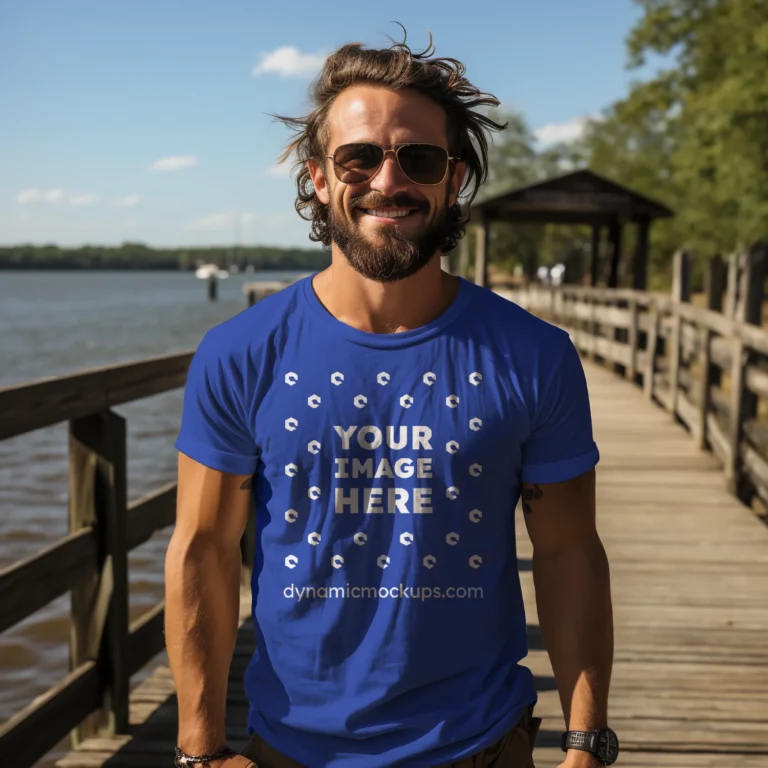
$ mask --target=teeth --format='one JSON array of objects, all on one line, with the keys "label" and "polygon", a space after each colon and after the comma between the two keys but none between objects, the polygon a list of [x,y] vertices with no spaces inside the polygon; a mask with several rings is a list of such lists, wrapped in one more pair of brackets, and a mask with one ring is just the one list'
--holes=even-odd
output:
[{"label": "teeth", "polygon": [[372,209],[365,211],[370,215],[379,217],[396,218],[403,217],[408,215],[412,212],[409,210],[402,210],[398,211],[390,210],[379,210]]}]

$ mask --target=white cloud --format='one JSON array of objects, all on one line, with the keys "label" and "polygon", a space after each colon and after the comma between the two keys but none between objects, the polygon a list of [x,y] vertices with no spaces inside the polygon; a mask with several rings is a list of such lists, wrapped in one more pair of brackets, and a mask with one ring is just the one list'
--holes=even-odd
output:
[{"label": "white cloud", "polygon": [[260,63],[253,68],[252,75],[256,77],[268,73],[275,73],[284,77],[301,77],[315,74],[322,66],[326,56],[324,52],[310,53],[301,53],[295,46],[282,46],[271,52],[260,54]]},{"label": "white cloud", "polygon": [[141,199],[140,195],[136,194],[130,194],[125,196],[113,199],[111,203],[113,207],[120,208],[129,208],[138,205]]},{"label": "white cloud", "polygon": [[98,198],[96,195],[89,193],[77,195],[69,197],[69,204],[73,206],[87,206],[92,205],[98,202]]},{"label": "white cloud", "polygon": [[186,231],[207,232],[224,231],[230,238],[234,233],[234,228],[238,223],[243,229],[256,227],[260,230],[267,228],[284,226],[294,221],[296,217],[283,213],[240,212],[231,210],[226,210],[212,213],[190,221],[185,227]]},{"label": "white cloud", "polygon": [[223,211],[206,215],[189,222],[184,229],[190,231],[212,231],[232,228],[234,226],[236,213],[232,211]]},{"label": "white cloud", "polygon": [[174,171],[197,165],[198,160],[196,155],[179,155],[177,156],[169,156],[155,161],[151,166],[151,171]]},{"label": "white cloud", "polygon": [[573,118],[563,123],[555,123],[546,125],[538,129],[533,132],[537,140],[543,144],[550,144],[562,142],[571,142],[579,139],[582,135],[590,118],[582,116]]},{"label": "white cloud", "polygon": [[276,178],[289,178],[292,174],[292,168],[290,164],[286,162],[280,164],[276,164],[269,167],[266,172],[269,177]]},{"label": "white cloud", "polygon": [[27,188],[20,191],[17,196],[17,201],[22,204],[41,202],[48,203],[57,203],[62,201],[65,196],[65,191],[59,188],[46,190],[42,189]]}]

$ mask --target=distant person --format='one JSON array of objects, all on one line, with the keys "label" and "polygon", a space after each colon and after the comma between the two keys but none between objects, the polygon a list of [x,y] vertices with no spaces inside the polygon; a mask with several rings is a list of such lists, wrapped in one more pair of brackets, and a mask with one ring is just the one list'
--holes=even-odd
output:
[{"label": "distant person", "polygon": [[[413,52],[403,43],[381,51],[346,44],[327,59],[313,91],[314,110],[304,118],[280,118],[298,131],[283,159],[295,152],[299,162],[297,210],[312,219],[312,239],[331,248],[332,266],[263,300],[208,332],[193,358],[186,386],[178,446],[178,516],[166,563],[166,638],[180,707],[176,765],[209,761],[216,768],[487,766],[529,768],[540,718],[533,716],[537,698],[533,674],[521,662],[527,654],[526,623],[516,560],[515,508],[520,498],[534,550],[533,569],[540,622],[554,669],[570,740],[561,765],[571,768],[609,764],[616,758],[606,710],[612,661],[612,622],[607,558],[595,527],[595,466],[598,461],[583,366],[567,334],[490,291],[441,271],[441,258],[464,237],[465,223],[457,201],[464,189],[474,195],[487,174],[487,132],[502,127],[476,109],[499,102],[470,84],[459,61]],[[256,651],[245,674],[250,741],[240,756],[229,751],[225,734],[225,696],[238,616],[239,543],[249,516],[254,514],[257,539],[252,586]]]}]

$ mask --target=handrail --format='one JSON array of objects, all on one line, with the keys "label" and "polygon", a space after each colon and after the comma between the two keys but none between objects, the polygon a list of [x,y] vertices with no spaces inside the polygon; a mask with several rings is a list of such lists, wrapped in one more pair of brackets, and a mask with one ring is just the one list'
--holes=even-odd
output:
[{"label": "handrail", "polygon": [[558,286],[536,285],[496,290],[501,295],[568,331],[576,347],[593,361],[608,366],[634,384],[642,387],[647,398],[665,409],[686,428],[702,449],[710,450],[722,465],[728,489],[748,506],[757,501],[768,511],[768,428],[759,420],[758,405],[760,398],[768,398],[768,329],[762,328],[765,278],[768,273],[768,245],[758,242],[747,250],[731,255],[727,263],[718,256],[708,264],[705,307],[691,304],[690,272],[691,254],[683,250],[675,254],[673,288],[670,295],[633,290],[596,288],[567,285]]},{"label": "handrail", "polygon": [[[183,387],[193,352],[184,352],[82,371],[0,389],[0,439],[7,439],[63,422],[69,425],[69,534],[42,551],[0,571],[0,631],[7,630],[69,591],[72,597],[69,674],[0,727],[0,754],[13,755],[13,765],[32,766],[70,732],[73,747],[97,733],[108,735],[128,732],[129,679],[164,648],[164,601],[160,601],[129,623],[127,553],[175,522],[177,489],[173,481],[128,504],[126,486],[126,423],[111,407]],[[252,554],[246,543],[253,532],[248,531],[243,544],[244,579],[248,578]]]},{"label": "handrail", "polygon": [[36,381],[0,389],[0,440],[102,411],[108,408],[168,391],[183,385],[193,352],[184,352],[115,365],[95,368],[68,375],[44,378]]}]

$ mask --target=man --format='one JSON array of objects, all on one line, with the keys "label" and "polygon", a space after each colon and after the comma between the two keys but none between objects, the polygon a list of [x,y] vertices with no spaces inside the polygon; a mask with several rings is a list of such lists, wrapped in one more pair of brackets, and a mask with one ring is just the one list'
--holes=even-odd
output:
[{"label": "man", "polygon": [[[608,566],[595,526],[594,468],[598,460],[582,366],[568,335],[493,293],[441,271],[441,255],[455,246],[465,230],[458,195],[486,177],[487,130],[501,127],[471,108],[498,102],[470,85],[459,62],[412,53],[404,43],[379,51],[346,45],[328,59],[314,87],[314,112],[302,119],[281,118],[300,131],[285,153],[298,155],[298,210],[312,220],[312,238],[331,247],[332,266],[245,310],[205,335],[190,367],[179,438],[178,518],[166,562],[166,637],[179,702],[178,765],[208,759],[215,768],[483,766],[529,768],[538,724],[533,674],[519,662],[527,655],[525,618],[516,561],[514,515],[520,495],[534,548],[533,569],[540,622],[548,647],[572,744],[561,765],[568,768],[602,765],[589,749],[595,731],[605,728],[613,643]],[[242,756],[226,751],[225,692],[237,624],[241,536],[251,513],[256,517],[257,542],[252,585],[257,649],[245,677],[251,738]]]}]

